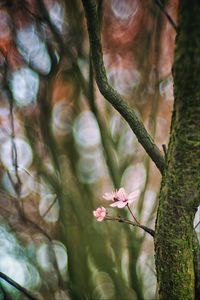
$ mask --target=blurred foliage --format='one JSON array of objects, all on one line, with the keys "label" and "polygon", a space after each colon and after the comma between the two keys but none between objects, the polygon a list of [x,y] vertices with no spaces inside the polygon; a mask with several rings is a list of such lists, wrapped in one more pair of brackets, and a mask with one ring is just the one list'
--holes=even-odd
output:
[{"label": "blurred foliage", "polygon": [[[144,152],[130,129],[121,118],[99,93],[95,84],[90,57],[86,26],[81,2],[77,0],[71,1],[42,0],[4,1],[0,5],[0,157],[1,161],[0,210],[1,219],[0,232],[0,270],[34,293],[36,299],[78,299],[111,300],[154,299],[156,280],[153,259],[153,241],[139,229],[131,228],[125,224],[110,222],[97,223],[91,212],[99,205],[107,205],[102,199],[103,193],[123,186],[130,192],[140,188],[140,196],[131,208],[143,225],[153,227],[160,179],[159,173]],[[105,63],[109,81],[118,91],[136,110],[160,148],[168,141],[169,122],[173,100],[171,66],[175,33],[153,1],[112,0],[99,2]],[[1,280],[0,299],[25,299],[16,289]],[[168,10],[175,19],[177,7],[177,1],[166,1]],[[111,210],[111,214],[129,216],[127,212]]]}]

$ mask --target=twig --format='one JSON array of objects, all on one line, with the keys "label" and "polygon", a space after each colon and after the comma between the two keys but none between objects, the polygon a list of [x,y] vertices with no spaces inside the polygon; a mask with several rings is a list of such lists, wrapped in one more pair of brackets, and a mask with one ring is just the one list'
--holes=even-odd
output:
[{"label": "twig", "polygon": [[127,203],[127,207],[129,211],[135,222],[139,225],[140,225],[140,224],[133,214],[132,210],[131,210],[129,205]]},{"label": "twig", "polygon": [[45,218],[46,216],[55,204],[58,199],[57,194],[54,199],[50,205],[48,207],[42,216],[42,218]]},{"label": "twig", "polygon": [[162,144],[163,151],[164,153],[165,161],[167,161],[167,148],[165,144]]},{"label": "twig", "polygon": [[31,294],[28,290],[23,287],[16,282],[5,274],[1,272],[0,273],[0,278],[1,278],[11,285],[12,286],[14,287],[25,295],[30,299],[33,300],[37,300],[37,298],[36,298],[32,295]]},{"label": "twig", "polygon": [[200,219],[199,222],[195,225],[194,229],[196,229],[200,224]]},{"label": "twig", "polygon": [[130,107],[122,98],[110,85],[108,81],[104,64],[103,59],[103,55],[101,42],[100,35],[99,23],[97,10],[96,1],[92,0],[82,0],[83,5],[85,10],[85,14],[87,19],[87,23],[89,35],[90,43],[93,65],[95,71],[96,79],[97,84],[99,89],[102,94],[121,115],[127,122],[136,136],[139,142],[144,148],[148,154],[157,166],[161,173],[163,173],[165,166],[165,161],[160,151],[153,141],[151,137],[148,133],[140,119],[137,116],[133,108]]},{"label": "twig", "polygon": [[12,164],[14,168],[15,172],[16,180],[16,184],[12,179],[12,178],[9,173],[9,171],[8,170],[8,175],[11,182],[16,193],[17,197],[16,197],[18,200],[20,205],[19,206],[17,202],[16,205],[16,207],[22,218],[24,218],[24,211],[23,202],[21,198],[21,193],[22,183],[19,175],[19,171],[17,150],[15,139],[15,130],[14,121],[13,110],[14,100],[11,92],[8,86],[7,85],[7,90],[9,101],[9,110],[10,114],[9,115],[10,119],[11,133],[11,154]]},{"label": "twig", "polygon": [[159,0],[155,0],[155,2],[157,5],[167,18],[170,23],[177,33],[177,28],[178,28],[176,24],[172,18],[166,10],[165,11],[164,4]]},{"label": "twig", "polygon": [[150,234],[153,238],[155,234],[154,230],[151,229],[143,225],[138,224],[131,221],[125,218],[120,217],[122,216],[116,217],[106,216],[104,220],[114,220],[120,222],[126,223],[136,227],[138,227],[142,229],[146,232]]},{"label": "twig", "polygon": [[10,116],[11,134],[11,141],[12,145],[11,150],[11,154],[12,164],[15,170],[16,180],[17,178],[17,183],[15,184],[15,188],[18,198],[20,198],[21,188],[21,181],[19,176],[18,167],[18,161],[17,150],[15,140],[15,130],[14,125],[13,108],[13,99],[10,99],[9,104],[10,112]]}]

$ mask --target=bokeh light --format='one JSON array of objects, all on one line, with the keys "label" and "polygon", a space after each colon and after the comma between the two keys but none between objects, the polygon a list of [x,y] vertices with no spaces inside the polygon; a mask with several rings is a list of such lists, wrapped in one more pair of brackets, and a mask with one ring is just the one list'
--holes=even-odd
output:
[{"label": "bokeh light", "polygon": [[22,54],[26,61],[30,64],[37,70],[43,73],[44,74],[48,74],[50,70],[51,66],[51,62],[47,50],[45,43],[40,39],[38,34],[34,25],[31,25],[24,27],[17,31],[17,41],[20,53]]},{"label": "bokeh light", "polygon": [[[20,193],[20,197],[23,198],[27,197],[31,192],[31,187],[33,183],[33,177],[24,169],[18,168],[17,174],[16,175],[16,171],[14,168],[10,170],[3,175],[2,181],[3,185],[7,191],[11,196],[16,197],[18,196],[16,192],[15,187],[18,183],[18,180],[20,180],[21,184]],[[9,171],[9,175],[8,173]]]},{"label": "bokeh light", "polygon": [[39,86],[39,78],[37,74],[37,73],[26,67],[23,67],[13,72],[10,77],[10,85],[13,95],[13,96],[16,101],[17,105],[22,106],[26,106],[31,104],[35,104]]},{"label": "bokeh light", "polygon": [[140,72],[131,64],[131,62],[127,65],[126,66],[127,62],[123,62],[122,57],[118,55],[117,54],[115,62],[115,65],[111,66],[107,66],[107,71],[109,83],[122,95],[126,97],[130,97],[132,94],[134,89],[140,84],[141,78]]},{"label": "bokeh light", "polygon": [[165,101],[172,101],[174,100],[173,89],[173,80],[172,76],[168,76],[167,78],[162,81],[161,82],[159,86],[160,91],[160,95],[162,96]]},{"label": "bokeh light", "polygon": [[52,243],[56,258],[58,267],[61,273],[62,274],[66,272],[67,271],[68,263],[68,257],[65,245],[59,241],[55,240],[53,240]]},{"label": "bokeh light", "polygon": [[[24,139],[20,138],[16,138],[13,140],[14,142],[16,147],[17,161],[17,165],[19,168],[26,169],[31,165],[33,157],[32,150],[30,146]],[[13,169],[14,166],[15,168],[15,160],[13,160],[13,144],[12,140],[11,139],[7,139],[4,143],[4,144],[0,146],[0,154],[1,160],[4,165],[8,170]]]},{"label": "bokeh light", "polygon": [[41,197],[39,205],[39,210],[40,214],[44,219],[47,222],[55,222],[58,220],[59,216],[59,205],[58,200],[56,194],[46,194],[46,193],[41,196]]},{"label": "bokeh light", "polygon": [[134,191],[138,189],[141,191],[143,190],[146,178],[146,170],[143,163],[137,163],[132,166],[127,167],[127,168],[124,173],[122,179],[122,186],[123,186],[129,191]]},{"label": "bokeh light", "polygon": [[45,271],[50,272],[53,268],[53,266],[51,260],[51,256],[50,245],[46,244],[47,243],[42,243],[42,245],[38,248],[36,256],[37,257],[37,261],[40,267]]},{"label": "bokeh light", "polygon": [[[27,256],[25,252],[9,229],[8,227],[0,225],[0,245],[1,243],[0,252],[0,271],[7,275],[19,284],[23,286],[28,289],[33,289],[39,287],[41,283],[41,279],[39,274],[37,270],[33,264],[29,261]],[[5,289],[9,291],[14,297],[14,294],[17,300],[19,292],[9,284],[2,280],[0,280]]]},{"label": "bokeh light", "polygon": [[125,1],[117,0],[112,0],[111,3],[111,7],[114,14],[120,21],[128,21],[130,17],[134,17],[133,16],[136,12],[139,4],[137,0],[123,0]]},{"label": "bokeh light", "polygon": [[57,102],[56,103],[53,108],[52,115],[53,129],[55,132],[55,134],[61,135],[65,135],[71,132],[72,128],[72,120],[70,116],[71,110],[71,105],[65,100],[61,100]]},{"label": "bokeh light", "polygon": [[94,276],[93,274],[93,279],[95,283],[96,287],[93,292],[93,298],[95,299],[104,300],[109,299],[113,299],[115,295],[115,289],[114,284],[110,276],[105,272],[95,272]]},{"label": "bokeh light", "polygon": [[49,15],[52,23],[56,28],[59,32],[63,34],[66,33],[66,32],[68,28],[68,24],[66,19],[65,10],[63,6],[64,5],[62,5],[56,1],[54,1],[54,3],[49,5]]},{"label": "bokeh light", "polygon": [[76,120],[74,125],[73,132],[75,140],[78,146],[85,148],[95,147],[99,145],[100,143],[100,134],[97,122],[92,113],[88,111],[84,111],[86,112],[82,112]]},{"label": "bokeh light", "polygon": [[105,171],[103,161],[99,156],[98,160],[95,154],[93,157],[91,152],[90,155],[91,156],[83,156],[78,160],[77,165],[77,173],[79,178],[81,182],[85,183],[90,184],[97,182],[99,179],[105,175]]}]

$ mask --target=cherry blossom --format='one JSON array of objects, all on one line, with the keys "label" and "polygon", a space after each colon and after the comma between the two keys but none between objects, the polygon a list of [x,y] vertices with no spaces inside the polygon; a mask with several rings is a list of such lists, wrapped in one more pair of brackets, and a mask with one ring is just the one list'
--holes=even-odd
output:
[{"label": "cherry blossom", "polygon": [[105,193],[103,196],[103,198],[109,201],[113,201],[115,203],[113,203],[109,206],[114,207],[123,208],[128,205],[128,204],[133,202],[138,196],[139,194],[139,190],[137,190],[129,194],[127,194],[124,188],[119,188],[121,189],[114,191],[116,192],[109,193]]},{"label": "cherry blossom", "polygon": [[93,210],[93,215],[96,217],[97,221],[101,222],[102,221],[103,221],[107,214],[107,210],[102,206],[103,207],[98,207],[94,212]]}]

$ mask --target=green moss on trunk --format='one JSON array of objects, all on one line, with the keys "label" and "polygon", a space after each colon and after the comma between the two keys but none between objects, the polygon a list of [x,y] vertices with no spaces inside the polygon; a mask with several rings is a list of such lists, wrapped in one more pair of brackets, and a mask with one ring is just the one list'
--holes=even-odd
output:
[{"label": "green moss on trunk", "polygon": [[156,264],[157,269],[160,294],[160,299],[173,299],[184,300],[195,299],[195,279],[193,237],[193,221],[196,210],[199,203],[200,192],[199,188],[200,184],[200,175],[199,171],[200,163],[200,123],[199,119],[200,113],[200,24],[199,20],[200,12],[200,1],[180,0],[179,25],[173,71],[174,81],[174,93],[175,99],[170,141],[169,145],[167,167],[163,178],[160,195],[155,238]]}]

